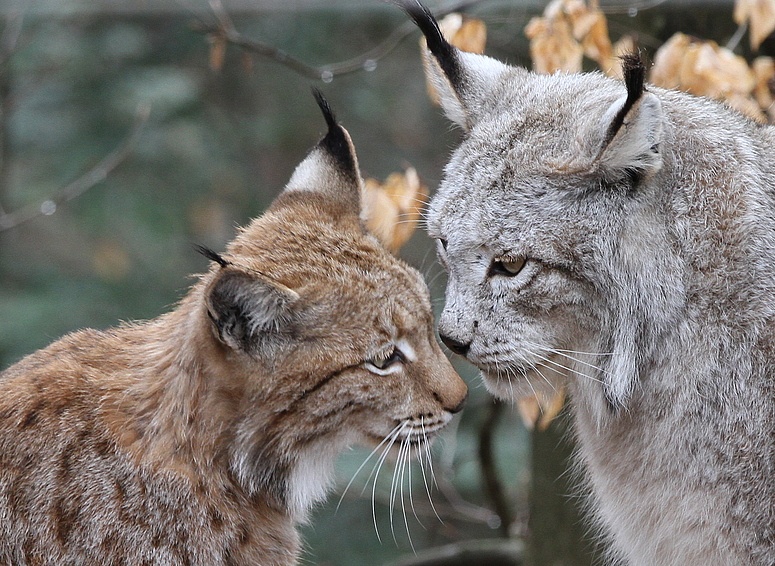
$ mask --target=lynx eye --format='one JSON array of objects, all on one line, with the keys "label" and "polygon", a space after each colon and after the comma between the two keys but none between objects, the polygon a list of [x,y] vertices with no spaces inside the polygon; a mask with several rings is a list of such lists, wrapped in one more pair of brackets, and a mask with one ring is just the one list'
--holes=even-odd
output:
[{"label": "lynx eye", "polygon": [[492,263],[490,270],[490,275],[500,275],[508,277],[513,277],[522,271],[526,263],[526,259],[522,258],[514,261],[508,260],[497,260]]},{"label": "lynx eye", "polygon": [[376,370],[376,373],[383,374],[392,367],[392,366],[405,360],[403,353],[397,348],[394,347],[386,351],[365,362],[368,369],[372,370]]}]

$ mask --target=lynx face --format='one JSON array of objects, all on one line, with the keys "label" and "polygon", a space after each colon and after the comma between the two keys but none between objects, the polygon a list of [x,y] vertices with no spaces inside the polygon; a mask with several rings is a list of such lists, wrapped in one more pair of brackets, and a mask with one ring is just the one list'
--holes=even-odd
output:
[{"label": "lynx face", "polygon": [[[375,445],[390,437],[390,443],[422,446],[449,422],[466,397],[466,388],[445,357],[435,339],[433,318],[427,289],[419,273],[390,255],[375,238],[361,230],[357,217],[334,219],[317,206],[309,206],[310,194],[299,188],[297,193],[288,194],[268,214],[248,228],[238,242],[222,257],[231,264],[218,270],[210,287],[210,311],[223,342],[234,349],[229,361],[237,373],[258,376],[246,383],[248,398],[275,408],[277,415],[268,422],[244,419],[238,436],[244,441],[235,465],[244,482],[256,489],[272,482],[277,459],[289,465],[288,500],[294,509],[303,510],[326,491],[330,460],[351,443]],[[232,320],[235,304],[244,304],[245,294],[267,283],[278,296],[250,306]],[[273,310],[268,318],[258,321],[252,317]],[[256,278],[255,272],[271,278],[271,283]],[[254,440],[271,435],[271,442]],[[267,452],[277,451],[268,459]]]},{"label": "lynx face", "polygon": [[643,88],[643,65],[634,58],[625,61],[625,85],[596,74],[540,76],[481,56],[458,51],[436,34],[433,21],[414,3],[407,7],[426,35],[430,51],[428,68],[447,115],[467,133],[446,167],[444,177],[429,209],[428,232],[438,240],[438,257],[449,273],[445,307],[439,322],[439,333],[446,345],[481,368],[486,386],[498,397],[514,399],[538,392],[549,394],[570,378],[595,384],[592,403],[617,409],[623,406],[635,388],[638,365],[651,354],[645,350],[672,324],[685,299],[677,254],[667,227],[654,221],[663,205],[657,184],[649,182],[662,170],[663,109],[659,97]]}]

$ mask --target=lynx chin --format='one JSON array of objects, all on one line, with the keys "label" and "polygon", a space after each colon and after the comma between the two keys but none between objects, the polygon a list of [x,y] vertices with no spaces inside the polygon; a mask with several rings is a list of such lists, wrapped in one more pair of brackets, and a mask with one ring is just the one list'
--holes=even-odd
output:
[{"label": "lynx chin", "polygon": [[418,3],[403,4],[427,37],[429,71],[448,117],[466,132],[452,156],[429,212],[428,231],[438,242],[438,256],[449,273],[445,307],[439,322],[439,332],[447,346],[480,368],[487,388],[498,397],[511,400],[568,384],[579,457],[591,490],[590,513],[611,542],[611,562],[644,566],[775,565],[775,128],[760,126],[719,103],[644,85],[645,68],[636,55],[623,58],[624,83],[593,74],[541,76],[454,48],[443,38],[432,15]]},{"label": "lynx chin", "polygon": [[334,458],[351,443],[379,444],[385,438],[407,450],[425,445],[461,408],[468,390],[436,343],[427,287],[419,273],[388,253],[360,220],[362,183],[351,140],[318,94],[330,130],[296,170],[285,189],[266,212],[243,229],[222,255],[203,249],[213,263],[172,312],[147,322],[128,324],[105,331],[78,331],[27,357],[0,374],[0,564],[90,564],[287,565],[296,563],[300,547],[295,527],[330,488]]}]

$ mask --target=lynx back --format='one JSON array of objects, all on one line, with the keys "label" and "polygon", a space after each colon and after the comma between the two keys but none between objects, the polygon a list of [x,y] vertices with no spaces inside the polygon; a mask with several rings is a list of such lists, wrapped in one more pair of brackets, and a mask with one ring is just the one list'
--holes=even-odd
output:
[{"label": "lynx back", "polygon": [[644,85],[645,69],[636,56],[624,58],[624,84],[595,74],[541,76],[482,56],[461,52],[445,41],[430,13],[417,3],[405,2],[405,7],[427,37],[429,69],[447,115],[467,133],[451,158],[429,212],[428,230],[438,242],[438,256],[449,273],[445,307],[438,326],[443,342],[480,368],[485,384],[496,397],[511,399],[568,385],[580,460],[592,492],[592,513],[612,541],[613,555],[632,565],[775,564],[775,238],[775,129],[759,126],[718,103]]}]

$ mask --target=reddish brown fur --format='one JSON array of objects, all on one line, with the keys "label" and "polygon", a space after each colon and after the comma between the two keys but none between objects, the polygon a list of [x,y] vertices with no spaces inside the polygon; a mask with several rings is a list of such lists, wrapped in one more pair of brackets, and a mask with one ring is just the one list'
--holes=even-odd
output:
[{"label": "reddish brown fur", "polygon": [[[214,265],[194,286],[174,311],[148,322],[121,326],[107,331],[83,330],[69,335],[0,373],[0,564],[292,564],[297,558],[299,543],[294,525],[325,492],[327,465],[347,443],[380,441],[401,421],[440,429],[465,398],[466,388],[436,345],[427,288],[418,273],[387,253],[375,238],[365,232],[357,216],[360,177],[352,187],[320,146],[307,157],[314,167],[296,176],[266,214],[240,233],[224,255],[227,267]],[[230,275],[239,287],[239,301],[259,291],[286,300],[268,326],[246,338],[240,327],[217,326],[234,312],[221,309],[218,293]],[[403,339],[417,354],[391,375],[374,375],[367,363],[384,345]]]}]

